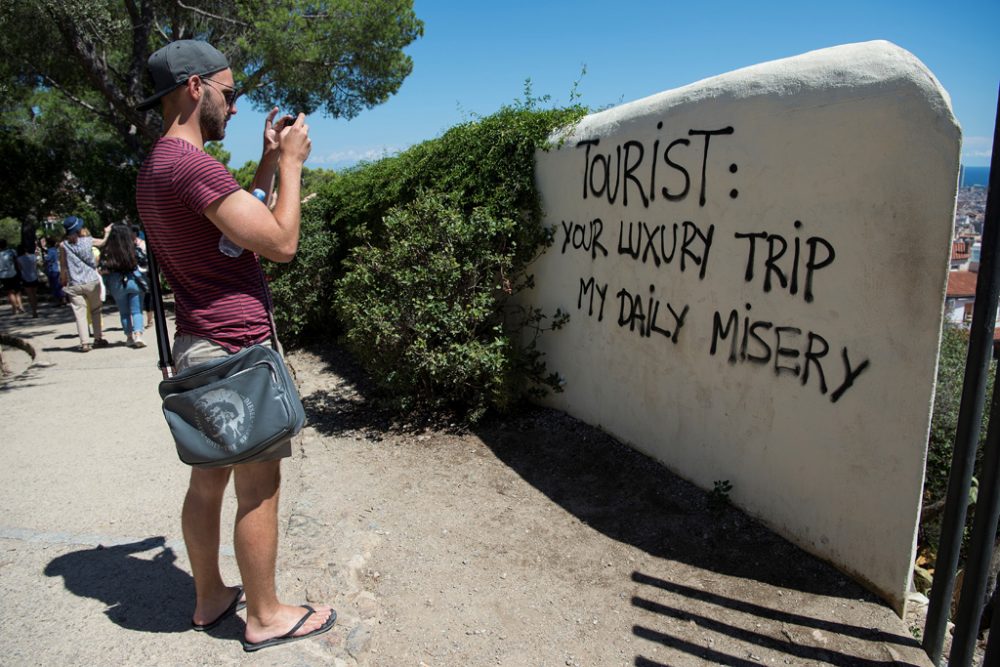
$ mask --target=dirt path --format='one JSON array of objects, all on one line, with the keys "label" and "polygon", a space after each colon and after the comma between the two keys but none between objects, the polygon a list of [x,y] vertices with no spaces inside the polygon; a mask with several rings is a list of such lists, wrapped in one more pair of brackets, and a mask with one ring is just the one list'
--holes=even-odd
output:
[{"label": "dirt path", "polygon": [[[484,424],[470,432],[401,428],[374,410],[345,355],[335,352],[298,351],[291,355],[310,418],[295,471],[299,486],[282,550],[302,566],[312,563],[316,577],[304,583],[311,599],[336,599],[343,620],[326,644],[336,663],[380,666],[583,665],[930,665],[907,626],[886,606],[835,571],[723,504],[598,431],[555,412],[538,409],[516,418]],[[315,544],[335,544],[318,554]]]}]

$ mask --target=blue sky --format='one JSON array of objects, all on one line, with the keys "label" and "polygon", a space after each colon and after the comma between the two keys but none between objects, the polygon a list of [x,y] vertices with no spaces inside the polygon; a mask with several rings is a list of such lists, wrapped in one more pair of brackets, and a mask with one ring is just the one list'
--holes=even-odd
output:
[{"label": "blue sky", "polygon": [[[341,169],[362,159],[373,160],[439,135],[455,124],[492,112],[522,97],[525,79],[531,79],[534,96],[551,95],[553,103],[566,104],[577,79],[580,102],[594,109],[627,102],[742,67],[836,45],[884,38],[912,52],[935,74],[949,94],[964,135],[962,163],[972,166],[989,164],[1000,77],[1000,0],[914,1],[882,0],[718,2],[546,0],[499,2],[415,0],[415,14],[425,22],[425,35],[406,49],[414,64],[413,72],[391,100],[350,120],[326,118],[317,113],[308,119],[314,148],[307,166]],[[229,125],[224,146],[232,154],[231,167],[259,157],[264,114],[243,102]]]}]

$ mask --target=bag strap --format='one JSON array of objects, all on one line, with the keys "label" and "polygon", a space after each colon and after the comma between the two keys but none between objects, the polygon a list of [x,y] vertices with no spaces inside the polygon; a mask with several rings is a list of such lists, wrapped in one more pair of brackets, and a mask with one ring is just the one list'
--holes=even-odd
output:
[{"label": "bag strap", "polygon": [[276,324],[273,315],[273,302],[272,297],[259,257],[257,257],[257,262],[261,280],[262,288],[266,301],[265,305],[270,329],[272,346],[275,351],[280,351],[276,330]]},{"label": "bag strap", "polygon": [[97,271],[97,264],[93,256],[93,244],[91,240],[88,249],[81,249],[80,245],[87,245],[78,243],[76,244],[63,243],[62,245],[66,248],[67,252],[72,254],[88,267]]},{"label": "bag strap", "polygon": [[[149,284],[153,302],[155,326],[159,359],[158,365],[165,380],[175,376],[175,370],[159,278],[159,272],[152,248],[147,241],[147,251]],[[272,344],[275,351],[279,350],[276,326],[273,316],[273,304],[270,291],[258,259],[258,266],[263,290],[266,301],[265,306],[267,313]]]},{"label": "bag strap", "polygon": [[175,374],[174,364],[163,302],[158,268],[151,248],[147,242],[147,249],[149,284],[152,298],[159,359],[158,364],[164,379],[172,378]]}]

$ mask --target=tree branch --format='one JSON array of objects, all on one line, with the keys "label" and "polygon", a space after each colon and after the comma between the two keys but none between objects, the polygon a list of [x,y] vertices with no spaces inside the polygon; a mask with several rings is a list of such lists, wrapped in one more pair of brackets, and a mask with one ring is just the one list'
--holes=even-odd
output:
[{"label": "tree branch", "polygon": [[241,91],[243,95],[251,92],[258,87],[264,77],[271,69],[268,65],[264,65],[246,77],[241,85]]},{"label": "tree branch", "polygon": [[112,81],[107,61],[99,56],[95,47],[76,29],[76,25],[66,15],[50,10],[50,14],[66,45],[71,51],[82,68],[84,74],[91,84],[104,98],[112,111],[107,118],[108,122],[117,128],[130,148],[138,152],[141,148],[141,142],[134,132],[130,132],[130,125],[138,129],[143,136],[149,139],[155,139],[157,133],[148,115],[136,111],[132,106],[132,98]]},{"label": "tree branch", "polygon": [[64,96],[79,106],[91,112],[104,120],[110,120],[109,114],[102,112],[91,104],[71,93],[71,92],[47,75],[43,73],[42,77],[51,87],[57,90]]},{"label": "tree branch", "polygon": [[920,516],[920,523],[923,524],[934,519],[943,512],[946,502],[947,501],[943,498],[935,503],[925,504],[922,508]]},{"label": "tree branch", "polygon": [[164,44],[169,43],[170,39],[162,26],[158,22],[154,27],[157,34],[161,37]]},{"label": "tree branch", "polygon": [[[111,118],[110,114],[103,112],[88,102],[70,92],[70,91],[46,73],[39,73],[40,78],[46,82],[46,84],[58,91],[65,97],[77,105],[105,121],[110,122]],[[33,69],[31,63],[22,57],[18,57],[24,66],[26,71],[30,71]]]},{"label": "tree branch", "polygon": [[148,57],[149,41],[149,35],[153,27],[154,19],[151,1],[144,3],[141,9],[135,8],[133,0],[128,0],[130,18],[132,22],[132,41],[129,67],[126,77],[123,79],[128,87],[130,96],[134,99],[141,99],[143,90],[143,72]]},{"label": "tree branch", "polygon": [[[130,123],[117,114],[112,111],[105,112],[101,110],[75,95],[63,86],[49,76],[43,74],[42,77],[51,87],[58,91],[65,97],[74,103],[92,113],[99,119],[107,123],[113,127],[124,137],[130,135]],[[137,152],[139,148],[138,143],[131,141],[127,141]],[[109,108],[112,108],[109,103]]]},{"label": "tree branch", "polygon": [[243,27],[249,27],[249,24],[235,19],[217,15],[211,13],[192,6],[186,5],[180,0],[176,0],[176,4],[181,8],[195,13],[204,16],[217,20],[231,23]]},{"label": "tree branch", "polygon": [[134,26],[139,22],[140,12],[136,6],[134,0],[123,0],[127,11]]}]

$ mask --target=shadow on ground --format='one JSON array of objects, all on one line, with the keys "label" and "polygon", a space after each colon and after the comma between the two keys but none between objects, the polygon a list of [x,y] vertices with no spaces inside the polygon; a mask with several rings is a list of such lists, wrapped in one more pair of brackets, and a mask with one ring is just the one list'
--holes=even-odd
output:
[{"label": "shadow on ground", "polygon": [[[660,591],[739,613],[786,627],[810,628],[834,635],[872,642],[919,648],[919,642],[912,638],[878,629],[819,619],[801,614],[779,610],[742,600],[667,581],[634,571],[632,578],[637,583],[648,587],[651,594]],[[674,621],[694,624],[700,628],[730,637],[745,646],[778,651],[802,660],[818,661],[827,664],[843,666],[908,665],[913,664],[895,660],[883,661],[868,659],[826,648],[817,648],[796,643],[789,634],[782,639],[724,622],[717,619],[660,603],[641,596],[633,596],[631,602],[636,607]],[[751,660],[743,660],[690,642],[662,631],[637,625],[632,628],[636,636],[666,647],[727,665],[752,665],[760,663]],[[651,666],[659,664],[641,657],[635,664]]]},{"label": "shadow on ground", "polygon": [[321,390],[301,397],[306,413],[308,425],[316,429],[318,433],[328,437],[339,437],[360,432],[367,438],[377,442],[390,433],[405,433],[411,430],[411,426],[399,424],[398,414],[386,407],[377,399],[377,393],[373,385],[350,355],[339,346],[332,345],[310,347],[308,351],[319,356],[325,365],[325,372],[340,378],[341,382],[334,391]]},{"label": "shadow on ground", "polygon": [[[78,596],[96,599],[109,606],[105,613],[113,623],[130,630],[153,633],[176,633],[190,630],[190,616],[193,610],[194,586],[191,576],[175,566],[176,556],[162,536],[128,544],[80,550],[59,556],[47,565],[44,572],[47,576],[63,578],[66,589]],[[139,558],[134,555],[156,549],[152,558]]]},{"label": "shadow on ground", "polygon": [[[656,558],[687,564],[698,569],[812,595],[853,600],[884,606],[876,597],[828,565],[785,540],[728,503],[724,497],[707,493],[671,473],[663,465],[619,442],[607,434],[557,411],[530,407],[516,417],[488,419],[471,430],[506,465],[543,494],[584,523],[614,540],[633,546]],[[631,575],[640,592],[631,599],[632,607],[665,620],[661,629],[634,625],[633,635],[664,647],[725,665],[760,665],[757,661],[729,655],[663,632],[679,620],[731,638],[743,646],[783,652],[793,662],[806,660],[837,665],[873,665],[910,664],[891,660],[885,662],[784,640],[719,620],[737,614],[780,626],[784,624],[838,635],[846,639],[919,649],[919,642],[904,632],[900,634],[783,611],[735,597],[730,597],[670,582],[638,570]],[[348,354],[335,346],[309,348],[325,362],[327,372],[341,379],[338,387],[304,396],[308,423],[322,435],[340,437],[360,433],[374,441],[423,429],[401,420],[390,411],[373,407],[374,389]],[[703,615],[663,603],[664,598],[681,606],[707,610]],[[662,664],[638,655],[634,664],[652,666]]]},{"label": "shadow on ground", "polygon": [[[614,539],[637,547],[653,556],[688,563],[699,568],[795,590],[827,596],[876,599],[828,565],[811,556],[726,503],[713,503],[710,495],[678,477],[656,461],[619,442],[602,431],[556,411],[530,407],[514,418],[486,420],[472,430],[502,461],[525,480],[584,523]],[[407,434],[414,426],[401,422],[391,411],[374,408],[374,390],[350,356],[335,346],[309,349],[320,356],[330,372],[349,386],[332,391],[318,391],[303,397],[308,423],[323,435],[335,437],[360,432],[377,441],[381,436]]]}]

